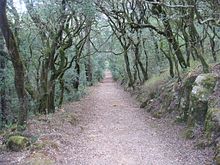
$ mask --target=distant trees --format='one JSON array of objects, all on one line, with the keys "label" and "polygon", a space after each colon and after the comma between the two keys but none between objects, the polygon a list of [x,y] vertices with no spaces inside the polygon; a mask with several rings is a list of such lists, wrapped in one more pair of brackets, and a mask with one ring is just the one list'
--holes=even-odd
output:
[{"label": "distant trees", "polygon": [[[210,52],[214,61],[217,61],[216,54],[218,50],[219,44],[217,40],[219,37],[216,31],[219,27],[219,11],[219,7],[214,7],[214,2],[209,1],[183,0],[176,0],[171,2],[167,2],[160,0],[155,1],[127,0],[118,1],[112,0],[110,1],[100,1],[96,3],[99,9],[106,17],[109,24],[120,43],[123,37],[127,42],[129,46],[123,48],[126,50],[127,56],[124,60],[128,81],[133,84],[146,81],[152,73],[149,73],[151,68],[156,68],[164,65],[163,59],[166,58],[165,67],[168,65],[170,74],[173,78],[175,75],[175,71],[180,75],[179,66],[184,70],[189,67],[190,67],[192,60],[201,62],[204,74],[205,73],[209,72],[209,66],[207,62],[207,58],[211,59]],[[152,64],[159,60],[163,60],[153,66],[151,65]],[[152,46],[159,51],[152,52]],[[204,49],[205,46],[209,48],[209,52]],[[154,57],[154,62],[149,61]],[[137,78],[136,78],[138,74],[139,80]]]}]

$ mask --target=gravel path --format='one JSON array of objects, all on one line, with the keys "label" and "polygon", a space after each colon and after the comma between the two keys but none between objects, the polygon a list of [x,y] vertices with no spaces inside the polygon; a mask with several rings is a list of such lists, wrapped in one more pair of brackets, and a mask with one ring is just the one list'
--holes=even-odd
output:
[{"label": "gravel path", "polygon": [[111,74],[107,72],[105,80],[93,90],[90,95],[83,100],[84,104],[80,107],[83,111],[83,118],[81,122],[81,127],[83,131],[78,135],[75,141],[73,152],[69,152],[70,159],[66,160],[66,164],[83,165],[206,165],[211,164],[210,162],[211,156],[209,156],[210,152],[207,150],[198,150],[194,149],[192,142],[184,140],[181,135],[181,128],[170,123],[165,123],[153,118],[142,109],[138,108],[138,104],[111,79]]},{"label": "gravel path", "polygon": [[0,151],[0,165],[26,165],[35,164],[44,165],[48,164],[67,165],[211,165],[212,156],[213,156],[211,149],[201,150],[196,150],[192,141],[187,141],[182,138],[182,133],[183,127],[172,124],[169,120],[161,119],[156,119],[138,106],[137,102],[116,83],[112,81],[111,74],[107,73],[103,82],[94,87],[91,87],[88,95],[80,101],[71,103],[64,106],[64,108],[52,115],[45,118],[44,116],[31,119],[28,125],[28,132],[38,137],[40,142],[46,146],[38,150],[33,148],[22,152],[12,152]]}]

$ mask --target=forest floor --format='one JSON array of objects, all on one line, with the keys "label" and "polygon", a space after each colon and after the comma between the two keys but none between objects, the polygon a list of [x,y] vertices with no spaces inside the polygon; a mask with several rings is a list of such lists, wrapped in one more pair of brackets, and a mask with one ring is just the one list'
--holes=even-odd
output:
[{"label": "forest floor", "polygon": [[38,139],[35,145],[32,145],[31,148],[23,152],[9,152],[4,151],[0,152],[0,164],[46,164],[90,165],[210,165],[213,158],[212,150],[208,148],[202,150],[196,149],[194,140],[185,140],[182,134],[183,130],[183,126],[177,125],[167,119],[158,119],[154,118],[148,113],[144,109],[140,109],[138,103],[116,83],[112,79],[110,73],[107,73],[103,82],[89,89],[89,94],[80,101],[74,102],[66,105],[52,116],[33,118],[29,123],[28,130],[31,134],[36,135]]}]

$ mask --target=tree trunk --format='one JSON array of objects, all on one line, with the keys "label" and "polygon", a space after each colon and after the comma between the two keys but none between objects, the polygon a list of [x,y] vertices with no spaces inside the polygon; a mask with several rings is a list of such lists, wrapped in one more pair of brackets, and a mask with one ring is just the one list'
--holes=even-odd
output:
[{"label": "tree trunk", "polygon": [[[193,8],[191,9],[190,10],[189,27],[189,34],[190,38],[191,50],[194,50],[195,54],[196,52],[197,57],[200,61],[202,65],[203,69],[204,74],[209,72],[209,66],[205,60],[202,55],[203,51],[203,47],[201,41],[201,39],[197,30],[194,24],[194,23],[195,9]],[[189,4],[190,6],[191,2],[191,0]]]},{"label": "tree trunk", "polygon": [[184,58],[178,42],[174,36],[173,33],[171,26],[168,20],[163,20],[163,22],[165,29],[165,33],[168,41],[172,46],[174,51],[179,63],[182,68],[187,68],[187,65]]},{"label": "tree trunk", "polygon": [[15,38],[9,26],[6,14],[6,0],[1,0],[0,3],[0,27],[6,42],[6,45],[10,55],[14,69],[15,75],[15,86],[19,101],[20,105],[20,109],[18,119],[18,124],[19,126],[23,126],[26,124],[27,118],[27,96],[25,90],[25,85],[24,87],[25,81],[25,70],[23,62],[19,53]]},{"label": "tree trunk", "polygon": [[209,33],[210,44],[212,55],[214,61],[216,62],[217,61],[217,57],[215,49],[216,45],[215,39],[216,35],[216,31],[214,27],[213,26],[212,32],[213,30],[213,35],[212,37]]},{"label": "tree trunk", "polygon": [[55,89],[56,87],[55,80],[51,80],[49,84],[51,85],[47,88],[49,88],[48,103],[48,113],[54,113],[55,111]]},{"label": "tree trunk", "polygon": [[[146,71],[145,73],[145,69],[143,64],[140,59],[140,50],[139,52],[140,46],[140,42],[136,44],[134,44],[134,50],[135,48],[134,52],[136,61],[138,65],[139,65],[144,78],[143,81],[143,82],[147,80],[148,80],[148,75]],[[138,66],[137,67],[138,69]]]},{"label": "tree trunk", "polygon": [[209,73],[209,67],[208,63],[207,63],[202,55],[200,50],[199,49],[201,48],[196,47],[199,45],[195,46],[194,43],[197,42],[193,39],[195,38],[191,36],[191,50],[194,51],[197,57],[201,63],[203,68],[203,72],[205,73]]},{"label": "tree trunk", "polygon": [[6,94],[6,90],[5,86],[6,88],[5,76],[6,62],[4,56],[4,40],[2,35],[0,32],[0,84],[1,82],[0,91],[0,105],[1,109],[0,114],[1,112],[1,119],[2,125],[3,127],[6,123],[7,125],[7,115],[8,117],[7,111]]},{"label": "tree trunk", "polygon": [[75,77],[74,84],[73,85],[76,91],[78,91],[80,83],[80,67],[79,60],[77,57],[75,60],[75,68],[74,68],[77,74],[76,79]]},{"label": "tree trunk", "polygon": [[152,9],[153,11],[153,13],[157,14],[159,16],[163,15],[162,23],[163,21],[164,28],[165,30],[164,31],[167,41],[171,44],[175,54],[181,67],[183,68],[187,68],[187,66],[186,62],[184,58],[178,42],[175,37],[173,33],[173,31],[168,18],[167,19],[166,13],[162,6],[163,5],[158,4],[154,4]]},{"label": "tree trunk", "polygon": [[170,76],[173,77],[174,77],[174,72],[173,70],[174,66],[173,68],[173,63],[171,55],[166,53],[161,47],[161,50],[167,59],[169,63],[169,68]]},{"label": "tree trunk", "polygon": [[89,34],[87,38],[86,42],[87,56],[88,54],[86,65],[85,64],[86,72],[86,78],[88,83],[89,81],[89,85],[92,85],[93,75],[92,66],[91,51],[90,36],[91,24],[90,20],[87,24],[87,26],[85,30],[86,34]]},{"label": "tree trunk", "polygon": [[59,80],[60,86],[60,94],[59,107],[61,107],[63,103],[64,97],[65,83],[64,79],[63,78],[63,74]]},{"label": "tree trunk", "polygon": [[143,46],[145,57],[145,72],[147,75],[148,78],[148,56],[147,49],[145,47],[145,42],[143,39],[142,43],[143,41]]},{"label": "tree trunk", "polygon": [[134,81],[133,83],[132,73],[130,68],[130,64],[128,54],[127,48],[124,48],[125,52],[123,53],[124,57],[125,64],[126,70],[128,76],[129,82],[128,83],[128,87],[133,87],[133,85]]},{"label": "tree trunk", "polygon": [[[190,46],[189,42],[190,44],[189,37],[186,31],[186,27],[182,27],[182,31],[184,40],[185,40],[185,45],[187,60],[187,66],[190,67],[190,57],[191,55]],[[194,56],[193,57],[194,59]]]},{"label": "tree trunk", "polygon": [[47,106],[48,94],[48,71],[47,67],[45,63],[45,61],[43,61],[42,64],[40,76],[40,87],[39,91],[40,90],[39,94],[40,94],[38,97],[38,105],[39,103],[38,109],[38,113],[43,114],[47,114],[48,112]]}]

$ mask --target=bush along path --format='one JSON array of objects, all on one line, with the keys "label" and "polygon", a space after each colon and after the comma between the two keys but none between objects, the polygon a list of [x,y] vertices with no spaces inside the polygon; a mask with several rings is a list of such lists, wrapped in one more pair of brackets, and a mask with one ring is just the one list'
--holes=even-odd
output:
[{"label": "bush along path", "polygon": [[96,86],[90,88],[89,93],[85,98],[80,101],[66,105],[56,113],[50,116],[37,117],[32,119],[28,125],[27,135],[33,141],[27,150],[20,152],[10,152],[3,148],[0,154],[0,164],[52,164],[97,165],[188,165],[207,165],[212,164],[213,154],[212,150],[208,148],[200,150],[195,148],[194,140],[185,140],[182,134],[183,130],[182,126],[177,126],[165,119],[158,119],[154,118],[148,113],[139,107],[137,103],[132,99],[128,93],[124,92],[122,88],[111,79],[111,74],[107,72],[104,81]]}]

